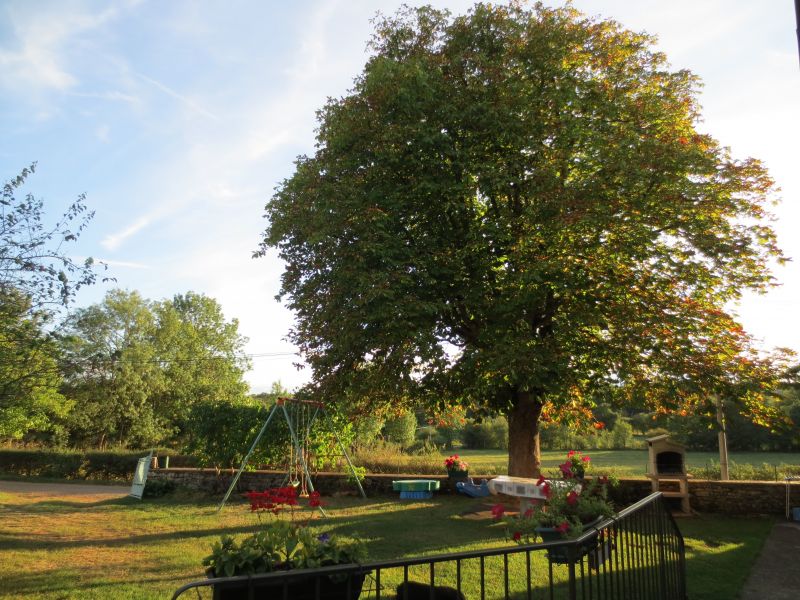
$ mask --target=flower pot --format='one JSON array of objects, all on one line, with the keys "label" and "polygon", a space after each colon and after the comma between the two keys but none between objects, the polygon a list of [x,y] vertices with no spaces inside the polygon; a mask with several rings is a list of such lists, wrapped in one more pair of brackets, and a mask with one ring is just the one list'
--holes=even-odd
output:
[{"label": "flower pot", "polygon": [[468,479],[468,470],[449,470],[447,471],[449,479],[462,480]]},{"label": "flower pot", "polygon": [[[348,576],[343,575],[344,579],[340,581],[334,577],[324,576],[319,577],[313,576],[304,577],[299,574],[288,581],[287,597],[293,600],[357,600],[360,594],[366,577],[366,573],[355,573],[350,576],[350,592],[348,596]],[[247,581],[213,583],[213,600],[246,600],[250,598]],[[253,581],[253,600],[273,600],[283,598],[283,582],[272,579]],[[319,596],[317,596],[317,579],[319,579]]]},{"label": "flower pot", "polygon": [[[563,546],[565,547],[551,548],[547,550],[549,560],[553,563],[558,564],[567,564],[570,562],[569,557],[569,546]],[[534,530],[542,537],[543,542],[559,541],[564,540],[564,535],[553,527],[538,527]],[[577,548],[577,552],[575,558],[576,562],[598,546],[598,536],[596,535],[586,541]],[[592,528],[602,521],[604,517],[598,517],[589,523],[583,524],[583,531]]]}]

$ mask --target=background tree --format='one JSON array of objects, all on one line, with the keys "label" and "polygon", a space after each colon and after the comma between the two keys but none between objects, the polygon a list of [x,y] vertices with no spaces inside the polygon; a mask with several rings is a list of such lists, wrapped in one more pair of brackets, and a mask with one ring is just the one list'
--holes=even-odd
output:
[{"label": "background tree", "polygon": [[378,22],[370,58],[349,96],[329,101],[320,112],[316,153],[298,158],[294,175],[281,184],[267,206],[269,223],[260,253],[275,246],[286,265],[280,293],[298,317],[291,336],[314,371],[307,393],[328,397],[346,390],[348,400],[367,406],[407,397],[442,406],[457,402],[486,414],[503,413],[509,422],[509,474],[533,477],[538,471],[537,431],[540,417],[569,414],[606,395],[668,411],[697,407],[716,394],[759,420],[769,416],[763,400],[775,384],[776,359],[762,359],[727,307],[746,289],[762,291],[772,284],[768,261],[783,260],[764,208],[772,201],[772,180],[757,160],[735,160],[709,135],[699,132],[698,79],[685,70],[673,71],[648,36],[627,31],[613,22],[586,18],[574,10],[481,5],[457,18],[431,8],[409,9]]},{"label": "background tree", "polygon": [[52,429],[52,418],[64,414],[69,405],[57,390],[61,380],[56,361],[57,353],[50,331],[54,309],[69,304],[78,288],[95,282],[96,275],[92,258],[79,263],[67,254],[69,244],[76,241],[93,216],[86,208],[83,196],[69,206],[63,216],[52,226],[46,226],[43,201],[30,194],[18,197],[21,189],[35,169],[35,164],[24,169],[18,176],[4,184],[0,205],[0,439],[19,439],[32,429],[43,431]]},{"label": "background tree", "polygon": [[65,375],[64,394],[76,403],[67,425],[78,443],[103,446],[107,443],[130,446],[145,446],[176,440],[192,425],[188,420],[192,406],[197,403],[240,401],[248,390],[242,374],[249,364],[242,351],[246,340],[238,334],[238,321],[226,321],[216,300],[191,292],[163,302],[149,302],[136,292],[111,290],[101,303],[74,312],[62,339]]},{"label": "background tree", "polygon": [[45,431],[51,429],[52,418],[65,415],[70,405],[58,391],[61,380],[56,358],[57,349],[51,337],[43,328],[43,316],[41,311],[31,312],[29,298],[14,288],[0,288],[0,439],[20,439],[31,430]]}]

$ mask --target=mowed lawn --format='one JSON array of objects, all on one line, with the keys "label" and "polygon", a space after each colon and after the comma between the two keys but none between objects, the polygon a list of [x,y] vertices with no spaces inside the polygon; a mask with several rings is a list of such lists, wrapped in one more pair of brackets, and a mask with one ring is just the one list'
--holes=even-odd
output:
[{"label": "mowed lawn", "polygon": [[[582,452],[590,457],[593,468],[598,471],[607,471],[623,477],[644,477],[647,470],[648,454],[647,450],[587,450]],[[500,450],[464,450],[443,451],[443,456],[457,453],[470,464],[470,474],[481,475],[494,475],[507,473],[508,452]],[[758,452],[730,452],[729,457],[730,464],[759,466],[765,464],[777,466],[788,465],[800,466],[800,453]],[[704,470],[719,462],[719,454],[714,452],[687,452],[687,465],[696,477],[704,477]],[[563,464],[567,451],[542,451],[542,463],[545,471],[557,470],[559,464]]]},{"label": "mowed lawn", "polygon": [[[215,503],[189,496],[149,501],[76,494],[72,486],[59,486],[58,491],[0,492],[0,598],[65,599],[144,599],[167,598],[183,583],[204,578],[201,561],[220,534],[246,534],[257,528],[257,519],[244,504],[229,505],[218,515]],[[311,521],[314,529],[359,537],[367,543],[371,560],[434,554],[507,545],[502,529],[484,514],[475,515],[476,501],[465,497],[439,495],[429,501],[400,502],[394,498],[326,498],[329,518]],[[768,519],[731,519],[714,517],[678,521],[686,536],[689,594],[693,599],[729,599],[737,596],[773,522]],[[545,557],[534,557],[534,579],[541,584],[547,570]],[[502,582],[489,574],[486,588],[491,593],[502,589]],[[524,580],[521,565],[513,566],[517,586]],[[412,568],[411,579],[426,580],[427,569],[418,573]],[[565,568],[557,566],[555,577],[563,582]],[[387,575],[385,597],[392,597],[391,584]],[[477,567],[466,565],[466,578]]]}]

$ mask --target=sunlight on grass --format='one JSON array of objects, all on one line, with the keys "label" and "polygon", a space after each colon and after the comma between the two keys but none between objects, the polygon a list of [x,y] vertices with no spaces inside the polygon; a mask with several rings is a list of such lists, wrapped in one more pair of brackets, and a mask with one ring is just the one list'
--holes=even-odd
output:
[{"label": "sunlight on grass", "polygon": [[[216,503],[183,493],[170,499],[141,502],[129,499],[93,500],[75,496],[45,498],[5,492],[0,512],[0,598],[152,599],[169,597],[182,584],[205,577],[201,561],[221,534],[239,535],[254,532],[259,520],[242,504],[233,503],[217,514]],[[441,494],[430,500],[401,502],[383,498],[363,500],[349,497],[326,499],[328,518],[313,517],[312,530],[361,537],[368,545],[370,561],[508,546],[503,529],[491,520],[461,516],[475,511],[476,500]],[[735,598],[772,523],[768,520],[753,519],[741,520],[714,518],[679,522],[687,537],[687,562],[691,598]],[[479,560],[473,558],[462,563],[462,588],[469,597],[476,597],[480,586]],[[503,596],[505,585],[496,557],[485,560],[486,585],[491,594]],[[510,593],[519,592],[526,578],[524,554],[510,558]],[[531,556],[533,583],[543,585],[547,574],[547,560],[540,551]],[[454,564],[437,566],[436,581],[455,583]],[[382,584],[389,590],[403,579],[402,569],[384,573]],[[426,568],[411,568],[411,578],[426,582],[431,574]],[[555,581],[565,581],[566,568],[555,567]],[[718,573],[732,573],[721,582]],[[298,512],[297,519],[313,516]]]}]

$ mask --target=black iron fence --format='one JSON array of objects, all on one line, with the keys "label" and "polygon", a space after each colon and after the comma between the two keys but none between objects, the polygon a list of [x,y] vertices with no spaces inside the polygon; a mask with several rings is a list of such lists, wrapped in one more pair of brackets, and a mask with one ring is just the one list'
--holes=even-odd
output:
[{"label": "black iron fence", "polygon": [[479,600],[509,599],[518,600],[686,600],[684,541],[662,495],[654,493],[588,530],[580,538],[539,544],[372,562],[361,565],[338,565],[309,570],[276,572],[262,575],[209,579],[184,585],[175,592],[172,599],[211,598],[215,600],[257,599],[284,600],[390,600]]}]

